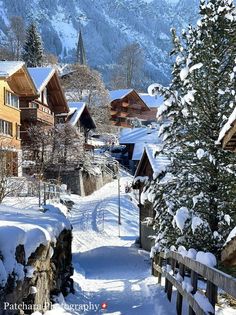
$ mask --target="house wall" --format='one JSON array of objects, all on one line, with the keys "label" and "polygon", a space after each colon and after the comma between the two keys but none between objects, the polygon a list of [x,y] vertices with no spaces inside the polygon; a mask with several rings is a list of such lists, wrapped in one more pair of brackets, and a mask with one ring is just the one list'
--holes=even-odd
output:
[{"label": "house wall", "polygon": [[20,124],[20,109],[6,105],[5,98],[5,92],[8,91],[16,95],[11,89],[8,84],[5,80],[0,80],[0,119],[8,122],[12,123],[12,135],[8,135],[0,134],[0,146],[6,149],[5,155],[7,171],[9,175],[17,176],[21,176],[21,147],[21,141],[19,132]]},{"label": "house wall", "polygon": [[155,242],[154,238],[151,237],[154,236],[156,232],[153,230],[153,226],[151,225],[146,224],[148,223],[141,222],[141,237],[140,242],[141,248],[142,248],[147,251],[151,251],[151,247],[154,246]]},{"label": "house wall", "polygon": [[131,92],[131,93],[122,99],[114,100],[111,104],[111,120],[114,125],[122,127],[131,128],[132,126],[130,119],[135,118],[147,120],[150,120],[150,117],[155,120],[155,115],[154,113],[154,117],[152,111],[146,106],[145,105],[139,97],[133,92]]},{"label": "house wall", "polygon": [[6,135],[0,135],[0,139],[3,146],[12,147],[19,150],[21,147],[21,140],[17,138],[17,126],[20,126],[20,109],[15,108],[7,105],[5,103],[5,91],[7,90],[12,93],[14,94],[14,93],[10,88],[7,82],[3,80],[0,80],[0,119],[7,121],[12,123],[12,136]]}]

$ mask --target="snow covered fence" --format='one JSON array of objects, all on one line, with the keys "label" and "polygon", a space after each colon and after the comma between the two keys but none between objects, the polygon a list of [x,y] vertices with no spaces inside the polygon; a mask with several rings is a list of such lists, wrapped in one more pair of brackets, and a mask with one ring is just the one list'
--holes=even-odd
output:
[{"label": "snow covered fence", "polygon": [[[158,277],[158,283],[160,283],[163,276],[165,279],[165,291],[169,300],[171,301],[172,293],[172,287],[174,286],[177,290],[176,310],[178,315],[182,315],[182,308],[183,298],[186,300],[189,306],[189,315],[197,314],[198,315],[215,314],[215,305],[217,301],[217,293],[219,288],[230,295],[234,298],[236,298],[236,279],[214,268],[207,265],[207,261],[200,259],[195,260],[180,253],[172,251],[165,253],[156,253],[153,258],[152,270],[152,274]],[[206,287],[205,294],[199,289],[198,282],[200,277],[206,280]]]}]

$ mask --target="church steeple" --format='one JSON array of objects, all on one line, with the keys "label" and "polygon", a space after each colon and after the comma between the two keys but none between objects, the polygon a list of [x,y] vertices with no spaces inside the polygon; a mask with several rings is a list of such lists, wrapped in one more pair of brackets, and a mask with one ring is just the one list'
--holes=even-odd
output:
[{"label": "church steeple", "polygon": [[76,56],[77,58],[77,62],[82,65],[86,65],[86,56],[85,49],[84,47],[82,33],[80,29],[79,36],[77,47],[77,52]]}]

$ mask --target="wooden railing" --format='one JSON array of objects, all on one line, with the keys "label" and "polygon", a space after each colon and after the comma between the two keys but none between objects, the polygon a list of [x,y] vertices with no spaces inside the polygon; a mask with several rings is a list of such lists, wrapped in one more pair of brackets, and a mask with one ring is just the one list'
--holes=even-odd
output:
[{"label": "wooden railing", "polygon": [[[208,267],[208,266],[187,257],[183,257],[181,254],[171,251],[167,253],[161,253],[155,254],[152,264],[152,274],[158,277],[158,283],[160,283],[163,276],[165,279],[165,291],[170,302],[171,301],[172,295],[172,290],[173,286],[177,289],[176,310],[178,315],[182,315],[182,308],[183,300],[184,298],[189,306],[188,315],[198,315],[215,314],[215,305],[217,301],[218,289],[220,289],[234,298],[236,298],[236,279],[214,268]],[[205,300],[205,305],[212,306],[212,311],[207,311],[199,301],[199,296]],[[199,280],[206,282],[206,289],[204,290],[199,288]],[[186,290],[186,281],[188,277],[190,289]],[[197,291],[199,295],[196,295]]]}]

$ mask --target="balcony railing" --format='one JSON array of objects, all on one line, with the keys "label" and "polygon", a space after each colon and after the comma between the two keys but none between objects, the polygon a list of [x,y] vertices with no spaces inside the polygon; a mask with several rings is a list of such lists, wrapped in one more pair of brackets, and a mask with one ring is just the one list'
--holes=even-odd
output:
[{"label": "balcony railing", "polygon": [[30,121],[34,122],[39,121],[50,125],[54,125],[54,118],[53,114],[48,113],[38,108],[22,108],[21,111],[21,117],[22,121]]}]

